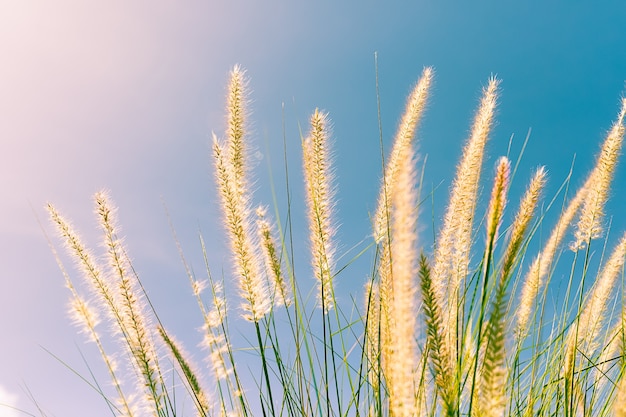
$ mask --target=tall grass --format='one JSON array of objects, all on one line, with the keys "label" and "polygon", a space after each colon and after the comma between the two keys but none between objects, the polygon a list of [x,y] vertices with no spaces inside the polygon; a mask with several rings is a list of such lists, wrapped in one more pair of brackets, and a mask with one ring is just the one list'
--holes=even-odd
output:
[{"label": "tall grass", "polygon": [[[219,278],[211,273],[203,238],[200,243],[205,256],[205,273],[200,277],[184,264],[204,325],[200,337],[207,359],[207,372],[198,371],[183,346],[163,327],[130,261],[116,222],[116,209],[105,192],[94,197],[105,250],[104,258],[94,256],[55,206],[48,204],[49,215],[84,281],[75,283],[57,255],[72,301],[72,317],[100,353],[113,384],[99,389],[113,416],[395,416],[583,416],[626,415],[626,398],[623,290],[621,282],[626,254],[626,234],[614,248],[606,248],[604,210],[624,135],[625,100],[587,178],[580,189],[570,193],[567,179],[559,195],[543,203],[542,195],[548,172],[542,167],[529,174],[529,184],[517,207],[508,195],[513,178],[510,159],[501,157],[493,170],[482,166],[497,104],[499,81],[491,78],[485,88],[452,185],[448,204],[433,249],[419,241],[420,181],[416,149],[416,133],[425,110],[434,72],[426,67],[408,98],[406,109],[383,167],[377,208],[372,215],[371,245],[359,256],[372,256],[372,270],[356,305],[342,305],[335,295],[334,281],[344,268],[338,257],[332,142],[329,115],[316,109],[311,117],[309,133],[301,139],[311,267],[308,272],[294,270],[293,239],[301,233],[292,230],[290,207],[275,222],[265,206],[256,204],[249,185],[255,183],[249,157],[247,75],[239,66],[230,73],[226,109],[227,128],[223,138],[213,137],[213,165],[221,206],[221,219],[231,254],[231,267]],[[233,325],[253,335],[249,346],[239,346],[231,335]],[[565,287],[550,300],[550,280],[569,271]],[[243,347],[256,352],[256,366],[246,366],[239,360]],[[592,250],[604,253],[597,274],[591,262]],[[316,303],[308,302],[308,284],[316,283]],[[555,225],[544,221],[546,211],[558,213]],[[480,204],[480,188],[492,189],[485,204]],[[113,337],[121,351],[102,341]],[[545,238],[536,230],[549,230]],[[183,385],[173,382],[179,375]]]}]

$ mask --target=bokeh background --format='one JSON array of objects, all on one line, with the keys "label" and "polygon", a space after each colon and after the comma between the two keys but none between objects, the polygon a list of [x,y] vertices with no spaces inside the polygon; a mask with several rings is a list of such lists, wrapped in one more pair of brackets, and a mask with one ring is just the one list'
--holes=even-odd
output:
[{"label": "bokeh background", "polygon": [[[549,198],[554,195],[574,163],[572,185],[580,185],[617,113],[626,77],[626,3],[622,1],[532,1],[522,2],[419,0],[410,2],[354,1],[182,1],[0,0],[0,400],[37,415],[73,417],[109,414],[99,395],[62,363],[87,376],[88,368],[81,354],[95,373],[102,371],[92,345],[86,344],[66,316],[68,294],[43,232],[53,234],[43,205],[50,200],[72,221],[88,243],[97,248],[99,243],[90,196],[106,187],[119,208],[119,216],[134,265],[162,319],[202,364],[203,354],[198,348],[200,320],[167,222],[166,207],[189,262],[200,275],[204,271],[197,233],[201,230],[207,240],[212,270],[230,274],[213,183],[210,150],[210,132],[223,133],[225,86],[230,68],[239,62],[250,75],[251,134],[257,181],[255,200],[274,206],[270,183],[275,185],[277,211],[285,215],[285,154],[289,171],[297,246],[306,251],[300,168],[300,134],[315,106],[327,110],[332,118],[338,194],[337,219],[344,264],[369,242],[369,213],[374,207],[380,174],[381,159],[376,86],[377,66],[383,143],[387,150],[408,93],[425,65],[436,68],[436,80],[426,117],[419,133],[420,152],[426,164],[423,196],[433,192],[422,212],[422,244],[428,252],[432,247],[432,229],[439,224],[456,163],[482,88],[492,74],[502,79],[498,121],[489,144],[484,173],[491,175],[497,156],[509,153],[516,159],[530,130],[530,137],[515,178],[514,195],[523,189],[533,167],[546,164],[550,172]],[[626,228],[626,170],[620,164],[608,209],[610,225],[609,244]],[[339,277],[338,283],[343,299],[359,298],[372,258],[365,254]],[[0,405],[0,416],[25,415]],[[303,280],[310,279],[304,259],[301,263]]]}]

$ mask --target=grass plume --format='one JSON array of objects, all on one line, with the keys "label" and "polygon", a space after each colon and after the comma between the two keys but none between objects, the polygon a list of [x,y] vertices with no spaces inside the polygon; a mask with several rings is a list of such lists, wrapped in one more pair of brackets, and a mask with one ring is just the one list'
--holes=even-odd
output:
[{"label": "grass plume", "polygon": [[576,250],[584,247],[593,239],[600,237],[602,230],[602,220],[604,215],[603,207],[607,200],[611,182],[622,146],[625,128],[624,123],[624,117],[626,113],[626,99],[623,99],[621,109],[617,119],[613,125],[606,138],[596,162],[596,166],[589,177],[589,190],[581,209],[581,213],[575,234],[575,241],[571,247]]},{"label": "grass plume", "polygon": [[[459,303],[461,285],[468,272],[472,229],[480,176],[485,147],[494,117],[497,99],[497,90],[499,82],[496,78],[491,78],[483,93],[479,107],[475,116],[470,136],[464,148],[461,160],[458,166],[449,201],[437,239],[432,273],[435,293],[445,313],[443,323],[445,331],[444,343],[446,343],[450,363],[456,363],[459,347],[458,342],[461,336],[459,330],[461,309]],[[457,367],[451,365],[453,370]]]},{"label": "grass plume", "polygon": [[332,216],[334,191],[332,183],[333,175],[330,160],[331,156],[329,146],[329,124],[328,115],[316,109],[310,120],[311,128],[309,136],[304,140],[303,146],[304,172],[308,211],[309,232],[311,247],[313,270],[319,284],[319,294],[320,304],[324,312],[328,312],[333,307],[334,301],[333,275],[335,246],[333,240],[335,232]]},{"label": "grass plume", "polygon": [[252,224],[248,186],[245,138],[246,134],[245,117],[245,88],[247,81],[241,69],[237,65],[231,73],[227,98],[228,124],[225,143],[221,144],[215,135],[213,135],[213,151],[218,188],[221,198],[224,223],[229,233],[236,273],[239,278],[241,296],[245,300],[242,306],[246,319],[257,322],[270,310],[270,302],[266,284],[261,275],[259,261],[256,252],[254,234],[252,230]]}]

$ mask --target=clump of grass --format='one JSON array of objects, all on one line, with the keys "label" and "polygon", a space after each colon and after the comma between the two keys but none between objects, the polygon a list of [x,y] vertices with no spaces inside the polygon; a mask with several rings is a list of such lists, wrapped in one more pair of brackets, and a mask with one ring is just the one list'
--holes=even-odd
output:
[{"label": "clump of grass", "polygon": [[[105,193],[96,193],[95,204],[104,243],[106,265],[101,265],[53,205],[47,205],[51,219],[84,281],[77,286],[56,254],[70,292],[73,318],[101,354],[112,382],[111,390],[98,388],[114,416],[181,416],[193,409],[197,416],[472,416],[623,415],[626,402],[624,320],[620,282],[626,257],[626,235],[597,266],[590,255],[602,233],[605,205],[623,141],[626,99],[601,149],[594,168],[577,192],[562,195],[562,209],[554,225],[544,224],[544,216],[537,216],[548,175],[544,167],[535,170],[515,212],[508,208],[510,184],[515,180],[508,157],[499,158],[492,178],[483,178],[483,164],[496,106],[499,82],[494,77],[487,82],[461,159],[431,255],[418,238],[420,200],[416,138],[435,73],[427,67],[407,100],[406,108],[383,169],[369,252],[374,260],[362,305],[344,306],[335,295],[335,281],[343,269],[338,252],[330,116],[316,108],[311,117],[308,136],[301,138],[311,266],[309,273],[294,269],[291,241],[304,232],[294,231],[288,205],[285,220],[271,221],[263,204],[253,211],[252,172],[248,158],[251,139],[247,129],[247,76],[238,65],[231,71],[227,97],[227,128],[223,139],[213,138],[213,159],[223,221],[232,257],[230,272],[217,279],[212,276],[202,236],[206,278],[198,278],[179,251],[204,323],[200,336],[212,376],[207,382],[183,346],[162,326],[130,262],[115,220],[116,210]],[[573,250],[567,287],[552,306],[545,305],[550,281],[568,269],[567,256],[561,256],[574,224]],[[251,346],[237,346],[229,328],[249,326],[255,336]],[[244,347],[257,352],[258,367],[245,368],[238,359]],[[481,184],[493,182],[485,214],[479,210]],[[225,291],[233,280],[238,286],[239,307],[230,307],[236,296]],[[109,336],[120,342],[122,354],[103,341]],[[314,282],[318,296],[312,303],[307,295]],[[545,242],[536,231],[539,227],[551,230]],[[164,363],[174,363],[177,374],[163,368]],[[183,384],[175,384],[172,375],[180,375]],[[246,385],[250,372],[256,384]]]}]

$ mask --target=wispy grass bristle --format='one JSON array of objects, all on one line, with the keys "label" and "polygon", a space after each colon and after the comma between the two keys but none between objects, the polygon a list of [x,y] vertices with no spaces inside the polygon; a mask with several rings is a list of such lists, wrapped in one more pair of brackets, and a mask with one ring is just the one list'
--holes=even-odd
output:
[{"label": "wispy grass bristle", "polygon": [[267,209],[263,206],[256,209],[257,219],[257,227],[259,235],[261,248],[267,273],[269,275],[272,288],[273,300],[273,305],[278,306],[287,306],[291,305],[292,301],[289,289],[288,283],[285,276],[275,240],[272,225],[266,217],[266,213]]},{"label": "wispy grass bristle", "polygon": [[197,415],[200,417],[208,415],[210,412],[210,407],[207,396],[200,384],[197,372],[192,369],[192,366],[186,357],[178,343],[167,333],[163,327],[159,325],[157,329],[165,344],[169,349],[172,355],[175,359],[191,391],[197,411]]}]

